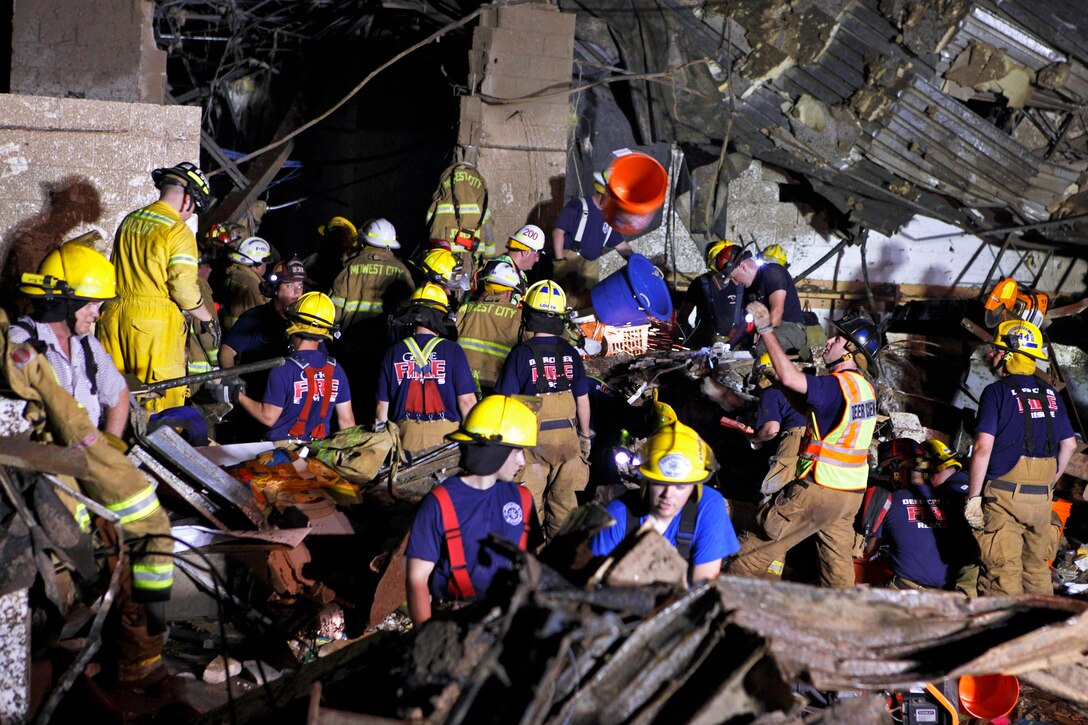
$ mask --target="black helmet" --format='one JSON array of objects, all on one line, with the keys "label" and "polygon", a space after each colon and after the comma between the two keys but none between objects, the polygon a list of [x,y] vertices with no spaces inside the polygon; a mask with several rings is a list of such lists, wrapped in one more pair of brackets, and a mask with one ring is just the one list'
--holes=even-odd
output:
[{"label": "black helmet", "polygon": [[881,333],[879,328],[874,322],[864,315],[859,315],[852,318],[844,318],[830,323],[834,329],[853,344],[857,351],[861,353],[871,365],[876,366],[876,355],[881,346]]},{"label": "black helmet", "polygon": [[182,162],[173,167],[154,169],[151,175],[156,188],[161,190],[163,186],[171,184],[182,187],[192,198],[197,213],[204,213],[211,205],[212,199],[207,179],[198,167],[190,162]]}]

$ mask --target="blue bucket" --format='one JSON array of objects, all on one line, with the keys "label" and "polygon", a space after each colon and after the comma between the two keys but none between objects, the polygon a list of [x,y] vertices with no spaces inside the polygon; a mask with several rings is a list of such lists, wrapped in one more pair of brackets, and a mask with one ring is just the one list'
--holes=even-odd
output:
[{"label": "blue bucket", "polygon": [[593,287],[591,291],[592,304],[597,318],[605,324],[612,326],[637,325],[646,324],[650,318],[662,321],[670,320],[673,310],[671,297],[662,274],[647,257],[639,254],[632,254],[624,268],[613,273]]}]

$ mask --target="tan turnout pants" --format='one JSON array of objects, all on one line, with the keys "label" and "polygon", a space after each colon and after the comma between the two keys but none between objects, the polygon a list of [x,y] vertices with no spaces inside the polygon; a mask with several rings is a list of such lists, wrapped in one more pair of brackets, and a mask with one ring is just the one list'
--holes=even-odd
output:
[{"label": "tan turnout pants", "polygon": [[549,539],[557,533],[571,511],[578,507],[577,492],[584,490],[588,484],[589,465],[582,457],[575,422],[575,401],[571,392],[540,394],[542,405],[537,417],[544,429],[550,421],[568,421],[569,425],[561,428],[540,430],[537,447],[526,450],[526,465],[522,482],[532,493],[545,538]]}]

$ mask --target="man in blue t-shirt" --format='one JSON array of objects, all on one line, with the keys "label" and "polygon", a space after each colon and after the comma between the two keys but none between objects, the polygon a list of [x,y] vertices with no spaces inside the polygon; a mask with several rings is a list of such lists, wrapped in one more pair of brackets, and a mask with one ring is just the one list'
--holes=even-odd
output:
[{"label": "man in blue t-shirt", "polygon": [[[735,349],[749,332],[743,309],[744,299],[743,289],[730,280],[727,272],[723,272],[732,257],[732,250],[735,246],[730,240],[720,240],[709,245],[704,252],[708,271],[691,282],[676,319],[684,335],[683,344],[690,348],[708,346],[717,341],[725,342]],[[689,323],[692,312],[696,313],[694,326]]]},{"label": "man in blue t-shirt", "polygon": [[736,553],[740,547],[730,520],[725,500],[718,491],[704,485],[717,468],[709,448],[690,427],[676,421],[662,426],[650,436],[645,445],[646,458],[638,469],[643,484],[640,492],[633,491],[608,503],[607,510],[616,523],[597,534],[591,541],[591,550],[598,556],[607,556],[625,539],[648,525],[676,547],[689,564],[689,579],[692,583],[716,578],[721,572],[723,560]]},{"label": "man in blue t-shirt", "polygon": [[[796,354],[803,360],[811,359],[804,316],[794,280],[783,266],[772,262],[763,262],[754,258],[750,251],[743,251],[738,247],[732,247],[733,258],[726,268],[729,279],[744,289],[744,299],[748,302],[759,302],[765,305],[770,313],[770,321],[779,342],[788,354]],[[767,352],[766,344],[760,338],[753,348],[753,355],[757,357]]]},{"label": "man in blue t-shirt", "polygon": [[332,339],[338,332],[335,322],[335,309],[327,296],[317,291],[302,295],[287,311],[289,323],[286,333],[295,351],[282,366],[271,371],[261,403],[245,394],[245,385],[237,377],[224,380],[219,389],[224,401],[228,398],[268,428],[265,438],[273,441],[286,440],[312,441],[323,439],[331,433],[331,421],[334,410],[340,429],[354,426],[350,389],[346,375],[336,361],[319,349],[320,343]]},{"label": "man in blue t-shirt", "polygon": [[955,589],[972,597],[976,596],[979,571],[979,549],[970,528],[962,514],[969,489],[969,477],[955,453],[949,446],[939,439],[927,439],[921,444],[925,455],[925,465],[922,470],[925,481],[937,490],[939,496],[955,514],[950,517],[951,525],[959,531],[956,538],[963,550],[959,558],[961,567]]},{"label": "man in blue t-shirt", "polygon": [[476,383],[464,351],[457,343],[442,337],[455,335],[456,329],[449,315],[449,301],[445,291],[436,284],[426,283],[414,291],[405,310],[398,320],[401,325],[409,327],[412,334],[391,347],[384,356],[379,373],[375,415],[376,429],[381,429],[390,419],[398,425],[403,449],[414,454],[442,444],[445,436],[458,428],[458,424],[476,402]]},{"label": "man in blue t-shirt", "polygon": [[762,389],[753,433],[748,436],[755,448],[775,438],[779,438],[777,449],[769,461],[769,470],[761,485],[761,491],[765,497],[771,496],[794,479],[800,443],[805,430],[804,403],[796,394],[778,384],[769,355],[765,354],[758,358],[753,367],[758,386]]},{"label": "man in blue t-shirt", "polygon": [[599,258],[605,253],[613,249],[626,259],[634,253],[621,234],[612,228],[605,220],[601,211],[606,191],[606,180],[603,173],[594,173],[594,194],[569,200],[561,210],[552,233],[552,242],[555,259],[553,274],[571,297],[581,301],[581,297],[599,281]]},{"label": "man in blue t-shirt", "polygon": [[1052,488],[1062,475],[1077,445],[1062,399],[1054,388],[1034,376],[1037,360],[1047,360],[1042,333],[1034,324],[1013,318],[1000,324],[984,358],[999,380],[987,386],[980,397],[965,517],[976,533],[982,558],[978,586],[979,595],[1053,594],[1048,558],[1053,559],[1053,539],[1050,533]]},{"label": "man in blue t-shirt", "polygon": [[417,627],[432,616],[432,602],[472,601],[486,597],[497,574],[512,568],[513,562],[500,551],[483,551],[482,541],[492,534],[517,546],[521,551],[535,550],[542,540],[531,496],[526,488],[512,482],[525,465],[524,451],[537,443],[537,420],[527,405],[507,396],[492,395],[475,404],[458,430],[447,437],[460,443],[460,466],[464,473],[447,478],[422,500],[412,525],[405,554],[407,561],[406,589],[409,614]]}]

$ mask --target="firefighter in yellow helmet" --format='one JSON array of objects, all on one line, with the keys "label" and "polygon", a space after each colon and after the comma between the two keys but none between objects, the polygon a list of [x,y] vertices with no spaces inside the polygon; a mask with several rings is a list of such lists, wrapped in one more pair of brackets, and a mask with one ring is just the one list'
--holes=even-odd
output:
[{"label": "firefighter in yellow helmet", "polygon": [[859,368],[873,366],[881,343],[880,329],[870,320],[861,316],[831,323],[838,333],[829,340],[823,356],[830,375],[816,377],[799,371],[789,359],[777,337],[767,306],[757,302],[746,306],[763,338],[773,367],[783,386],[804,398],[808,420],[794,480],[758,508],[755,528],[741,537],[741,551],[729,566],[729,573],[757,577],[780,576],[786,553],[794,546],[815,533],[820,564],[819,582],[823,586],[846,589],[855,583],[852,556],[854,537],[853,521],[861,506],[869,475],[868,452],[875,430],[878,406],[875,389]]},{"label": "firefighter in yellow helmet", "polygon": [[[729,279],[727,268],[735,255],[740,253],[740,248],[728,240],[720,240],[709,245],[705,251],[707,271],[691,282],[677,316],[677,321],[684,336],[682,340],[684,345],[692,348],[707,346],[720,341],[735,347],[744,339],[748,331],[743,308],[743,299],[737,284]],[[695,316],[693,324],[691,320],[693,312]]]},{"label": "firefighter in yellow helmet", "polygon": [[58,383],[83,406],[94,425],[117,437],[122,437],[127,424],[130,404],[128,386],[111,358],[91,332],[103,303],[116,298],[116,279],[113,266],[105,256],[89,247],[74,243],[66,243],[48,254],[39,266],[36,274],[24,273],[20,290],[29,297],[34,313],[19,319],[11,326],[11,341],[16,344],[28,342],[44,353],[57,374]]},{"label": "firefighter in yellow helmet", "polygon": [[775,243],[763,249],[759,256],[764,264],[772,263],[780,265],[784,268],[788,268],[789,264],[785,251],[781,244]]},{"label": "firefighter in yellow helmet", "polygon": [[450,315],[448,295],[438,285],[428,282],[414,292],[397,322],[408,335],[387,350],[379,368],[375,415],[376,427],[380,430],[390,419],[396,423],[400,431],[402,445],[409,453],[416,453],[442,444],[445,435],[455,430],[476,401],[476,384],[463,349],[450,338],[456,336],[456,329]]},{"label": "firefighter in yellow helmet", "polygon": [[1054,483],[1061,477],[1077,446],[1061,395],[1048,384],[1034,376],[1036,362],[1048,360],[1042,332],[1030,322],[1011,318],[999,324],[984,358],[998,380],[987,386],[981,394],[969,478],[969,489],[965,517],[975,531],[982,558],[978,586],[979,595],[1052,594],[1052,586],[1048,559],[1052,557],[1051,504]]},{"label": "firefighter in yellow helmet", "polygon": [[503,395],[536,395],[542,404],[539,411],[540,429],[538,445],[531,451],[523,482],[532,492],[543,521],[546,538],[554,536],[570,512],[578,506],[577,493],[585,489],[589,474],[588,461],[593,433],[590,426],[589,382],[580,356],[564,337],[568,312],[564,290],[554,281],[544,280],[529,287],[523,303],[523,330],[532,335],[514,348],[504,364],[496,390]]},{"label": "firefighter in yellow helmet", "polygon": [[[169,675],[160,658],[165,639],[165,602],[171,597],[173,568],[169,521],[151,485],[118,448],[107,442],[108,435],[97,431],[86,410],[60,384],[57,372],[31,344],[10,341],[7,316],[0,310],[0,343],[3,347],[3,375],[10,390],[28,403],[24,413],[34,439],[84,452],[88,471],[76,481],[61,477],[69,485],[116,513],[124,530],[129,567],[121,573],[121,589],[108,618],[103,639],[104,678],[117,685],[120,698],[127,689],[148,689]],[[90,299],[112,296],[112,278],[104,266],[89,264],[79,272],[79,264],[63,270],[69,292]],[[83,531],[90,531],[91,519],[86,508],[61,494]],[[30,295],[46,289],[61,290],[58,284],[34,278],[24,281]],[[41,266],[48,274],[56,258]],[[90,273],[92,267],[101,273]]]},{"label": "firefighter in yellow helmet", "polygon": [[287,311],[288,325],[286,332],[294,351],[283,366],[271,370],[261,403],[246,395],[244,383],[237,377],[225,379],[215,392],[220,402],[236,403],[254,418],[269,428],[265,438],[274,441],[285,440],[314,441],[330,436],[333,411],[341,430],[355,425],[351,402],[351,392],[347,376],[335,359],[320,350],[321,342],[331,342],[340,333],[334,321],[335,309],[330,299],[321,292],[309,292],[301,296]]},{"label": "firefighter in yellow helmet", "polygon": [[[104,305],[96,334],[119,369],[147,383],[186,376],[186,314],[199,321],[202,331],[211,332],[218,347],[219,326],[202,303],[197,277],[198,253],[195,237],[185,222],[195,213],[205,211],[212,201],[208,184],[200,170],[188,161],[173,167],[154,170],[152,178],[160,192],[159,201],[126,215],[116,234],[112,260],[116,270],[119,299]],[[183,386],[164,391],[162,397],[148,401],[146,408],[156,411],[184,404],[187,391]]]},{"label": "firefighter in yellow helmet", "polygon": [[498,258],[487,262],[477,281],[477,292],[472,300],[462,305],[458,311],[458,343],[465,352],[481,393],[485,395],[493,392],[503,365],[513,346],[517,344],[521,320],[521,312],[518,304],[511,299],[515,294],[524,292],[518,272],[510,263]]},{"label": "firefighter in yellow helmet", "polygon": [[[352,328],[360,322],[394,312],[415,287],[407,268],[393,253],[401,247],[392,224],[386,218],[368,221],[359,237],[361,244],[345,262],[343,268],[334,281],[330,295],[337,312],[337,321],[346,338],[352,337]],[[368,335],[373,331],[367,328]]]},{"label": "firefighter in yellow helmet", "polygon": [[755,432],[748,436],[754,448],[778,438],[776,450],[769,460],[769,469],[761,486],[761,493],[766,497],[772,496],[794,479],[800,446],[806,427],[804,401],[792,391],[778,384],[770,356],[766,354],[760,356],[753,367],[753,372],[758,378],[758,385],[761,389],[756,420],[754,426]]},{"label": "firefighter in yellow helmet", "polygon": [[409,613],[416,626],[431,618],[432,602],[469,601],[484,597],[498,572],[512,568],[512,562],[500,553],[482,553],[481,541],[493,533],[524,551],[535,550],[542,540],[530,492],[514,482],[526,462],[525,451],[537,444],[537,420],[531,409],[515,397],[494,395],[484,398],[469,411],[460,427],[446,438],[459,443],[461,475],[448,477],[420,502],[405,551],[407,562],[406,590]]},{"label": "firefighter in yellow helmet", "polygon": [[649,526],[677,548],[682,557],[689,562],[689,579],[692,583],[715,578],[721,573],[723,560],[739,551],[739,544],[730,520],[725,500],[718,491],[705,485],[717,469],[713,454],[693,429],[677,420],[658,428],[646,442],[638,470],[642,485],[639,491],[632,491],[608,503],[607,510],[616,523],[598,533],[590,542],[593,553],[599,556],[608,556],[626,537],[633,536],[645,526]]}]

